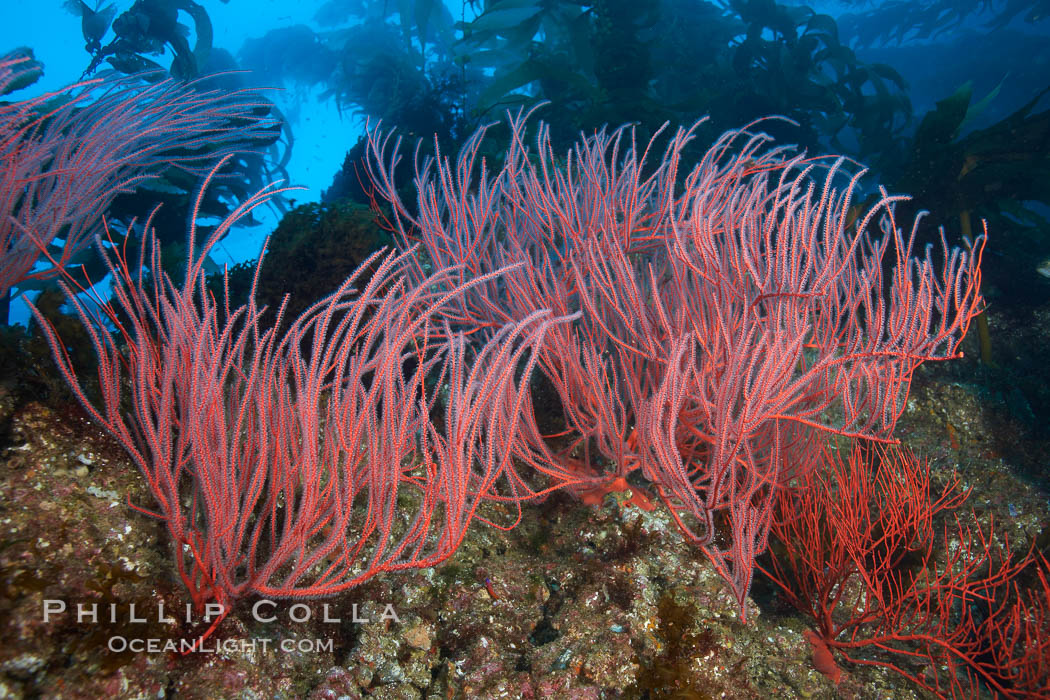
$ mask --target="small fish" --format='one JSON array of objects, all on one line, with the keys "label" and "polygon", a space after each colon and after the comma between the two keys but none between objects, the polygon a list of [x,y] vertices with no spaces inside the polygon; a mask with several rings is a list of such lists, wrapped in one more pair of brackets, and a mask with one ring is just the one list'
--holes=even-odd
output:
[{"label": "small fish", "polygon": [[94,9],[81,0],[68,0],[65,4],[66,9],[76,15],[80,15],[82,22],[82,33],[88,47],[89,51],[96,51],[101,45],[101,39],[109,28],[116,13],[116,8],[112,3],[101,7],[97,1]]},{"label": "small fish", "polygon": [[836,662],[832,653],[826,642],[815,632],[810,629],[805,629],[803,635],[810,643],[814,668],[826,676],[836,686],[841,680],[843,672]]},{"label": "small fish", "polygon": [[1050,278],[1050,258],[1047,258],[1039,264],[1036,268],[1037,273],[1045,277]]}]

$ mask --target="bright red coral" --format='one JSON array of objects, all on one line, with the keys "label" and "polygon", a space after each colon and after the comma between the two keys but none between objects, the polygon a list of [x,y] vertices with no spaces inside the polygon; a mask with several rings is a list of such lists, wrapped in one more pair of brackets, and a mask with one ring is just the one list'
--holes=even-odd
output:
[{"label": "bright red coral", "polygon": [[[283,306],[267,321],[252,297],[245,306],[231,309],[229,299],[216,301],[205,284],[203,265],[207,253],[235,222],[276,192],[271,187],[241,205],[195,249],[195,226],[187,233],[188,263],[181,287],[164,273],[148,220],[140,254],[132,260],[123,252],[99,245],[114,280],[112,301],[81,299],[75,287],[63,287],[91,337],[99,362],[100,406],[90,401],[52,325],[33,307],[63,375],[87,412],[116,438],[145,476],[156,505],[131,507],[163,521],[172,537],[177,571],[198,608],[212,599],[226,607],[250,593],[276,598],[316,597],[344,591],[379,573],[437,565],[456,550],[481,501],[505,474],[516,448],[516,424],[505,424],[496,405],[515,411],[522,400],[514,370],[531,365],[530,352],[551,326],[550,313],[540,312],[498,331],[476,352],[461,337],[441,328],[435,313],[464,289],[437,292],[449,275],[440,270],[419,286],[407,286],[402,273],[412,254],[370,257],[340,288],[295,319],[280,333]],[[429,415],[441,392],[447,394],[444,425],[435,424]],[[379,261],[374,273],[365,281],[361,273]]]},{"label": "bright red coral", "polygon": [[[510,142],[502,168],[490,173],[479,152],[485,129],[472,136],[454,164],[443,158],[416,159],[417,206],[405,206],[393,185],[398,146],[371,129],[368,170],[379,196],[392,204],[391,226],[404,250],[385,260],[356,297],[348,282],[278,333],[282,312],[268,325],[253,300],[237,310],[216,302],[203,283],[203,256],[236,219],[267,198],[267,191],[246,203],[195,252],[190,230],[190,262],[181,288],[162,274],[155,242],[146,242],[137,264],[101,245],[115,279],[115,305],[101,303],[101,317],[66,287],[100,355],[101,408],[91,406],[53,329],[41,318],[62,372],[89,413],[121,441],[147,479],[162,517],[175,541],[178,570],[195,601],[233,601],[249,593],[298,598],[341,592],[379,573],[434,565],[452,555],[474,518],[507,529],[522,519],[522,503],[564,487],[586,500],[646,480],[684,534],[707,554],[744,611],[757,557],[765,551],[771,529],[786,548],[767,573],[818,623],[813,646],[823,672],[836,676],[834,656],[887,666],[938,692],[960,686],[955,674],[997,688],[1009,686],[996,673],[1039,679],[1047,646],[1031,635],[1046,628],[1046,574],[1042,594],[1022,592],[1016,581],[1025,563],[1006,559],[981,530],[951,529],[958,542],[945,563],[934,558],[934,517],[963,499],[952,487],[930,502],[927,475],[899,452],[870,445],[890,442],[915,370],[924,361],[955,357],[970,321],[981,308],[980,265],[985,238],[913,256],[917,229],[899,230],[888,194],[859,218],[851,205],[862,173],[847,173],[844,159],[825,161],[771,146],[755,126],[723,135],[687,173],[681,162],[696,128],[678,130],[655,163],[656,137],[640,150],[631,130],[598,131],[559,160],[542,125],[533,152],[525,143],[526,113],[510,119]],[[552,436],[540,432],[528,378],[537,366],[558,396],[566,430]],[[831,435],[870,444],[843,462],[823,447]],[[859,655],[873,649],[932,664],[932,680],[903,664]],[[492,522],[477,511],[486,498],[517,510],[510,523]],[[130,377],[132,415],[122,412],[123,373]],[[994,668],[981,659],[997,653],[989,639],[1007,652]],[[432,422],[439,401],[445,410],[444,427]],[[103,329],[115,324],[123,346]]]},{"label": "bright red coral", "polygon": [[820,451],[822,464],[778,492],[771,533],[776,544],[770,547],[770,568],[762,569],[795,607],[815,620],[816,631],[806,631],[813,645],[816,667],[834,680],[841,672],[831,652],[852,664],[884,666],[942,697],[976,697],[984,687],[1005,698],[1046,697],[1050,689],[1050,597],[1046,562],[1029,555],[1011,556],[1008,543],[996,544],[997,534],[966,523],[957,512],[968,496],[954,478],[932,492],[928,465],[900,448],[855,444],[845,458],[829,450]]},{"label": "bright red coral", "polygon": [[561,486],[589,494],[636,470],[644,474],[688,538],[703,548],[743,604],[751,583],[754,558],[764,550],[778,487],[808,469],[805,457],[823,433],[888,441],[905,404],[912,374],[923,361],[955,357],[970,320],[983,305],[979,290],[983,236],[966,251],[947,246],[914,258],[915,228],[902,233],[893,218],[894,197],[886,195],[859,220],[850,214],[861,173],[848,173],[844,159],[817,159],[768,145],[770,138],[751,127],[723,135],[687,172],[682,159],[697,127],[677,130],[659,157],[656,138],[639,146],[632,129],[599,130],[560,156],[554,153],[546,126],[540,125],[533,149],[526,146],[526,113],[510,119],[509,144],[501,170],[491,172],[479,152],[485,129],[470,138],[454,164],[442,156],[416,160],[416,206],[403,204],[393,181],[399,142],[370,129],[368,170],[376,192],[393,207],[389,225],[404,246],[420,243],[435,267],[456,269],[461,283],[508,264],[521,264],[505,276],[473,287],[455,301],[449,320],[471,329],[492,329],[548,308],[561,315],[580,313],[579,322],[553,328],[539,354],[539,367],[557,393],[567,429],[557,436],[541,435],[531,409],[518,416],[529,450],[520,458]]}]

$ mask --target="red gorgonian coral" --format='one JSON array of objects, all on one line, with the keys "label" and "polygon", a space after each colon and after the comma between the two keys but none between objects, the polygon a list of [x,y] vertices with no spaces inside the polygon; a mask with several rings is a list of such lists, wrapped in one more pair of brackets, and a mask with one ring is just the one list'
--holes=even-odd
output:
[{"label": "red gorgonian coral", "polygon": [[[11,288],[30,278],[53,277],[90,243],[101,225],[101,218],[117,194],[134,191],[137,186],[174,166],[201,177],[223,156],[272,139],[275,120],[267,116],[270,105],[249,91],[203,90],[200,80],[184,84],[171,79],[149,84],[140,76],[94,78],[26,101],[0,105],[0,209],[6,214],[0,222],[0,299],[5,299]],[[0,95],[19,87],[39,73],[39,64],[16,52],[0,58]],[[42,253],[58,238],[62,243],[52,251],[49,268],[33,270]]]},{"label": "red gorgonian coral", "polygon": [[[99,243],[114,281],[111,302],[80,286],[61,285],[92,340],[99,363],[100,406],[93,405],[52,325],[30,304],[47,337],[61,372],[85,410],[123,446],[146,479],[156,505],[130,507],[163,521],[172,538],[177,571],[198,610],[211,600],[223,605],[223,617],[236,600],[252,593],[274,598],[310,598],[345,591],[381,572],[434,566],[456,551],[480,503],[505,475],[518,440],[517,424],[502,420],[518,411],[524,387],[514,375],[520,364],[531,365],[530,353],[552,325],[549,312],[540,312],[498,331],[478,350],[440,324],[436,312],[464,290],[439,291],[450,273],[440,270],[419,285],[407,286],[403,273],[412,252],[384,257],[366,281],[361,278],[380,255],[373,255],[331,295],[308,309],[280,332],[284,306],[267,316],[251,296],[246,305],[231,309],[229,297],[216,301],[205,282],[204,261],[209,251],[234,223],[279,190],[270,188],[243,203],[196,248],[196,226],[187,232],[188,260],[183,282],[177,286],[161,268],[159,246],[147,220],[138,259]],[[440,394],[446,397],[443,426],[430,416]]]},{"label": "red gorgonian coral", "polygon": [[[533,149],[526,146],[526,113],[509,119],[509,144],[500,169],[490,170],[480,151],[487,129],[472,135],[456,160],[415,155],[415,203],[404,203],[393,181],[401,142],[370,129],[367,168],[375,192],[392,207],[388,225],[404,247],[420,243],[434,268],[457,270],[450,283],[460,284],[512,264],[520,264],[505,275],[473,286],[455,301],[449,320],[482,334],[545,309],[582,316],[576,323],[553,328],[539,352],[539,367],[558,394],[566,428],[557,436],[541,434],[531,409],[516,417],[529,450],[518,457],[562,485],[587,493],[620,486],[637,469],[653,487],[687,537],[703,548],[743,606],[752,578],[754,558],[765,549],[776,489],[808,464],[802,457],[824,433],[888,441],[906,400],[912,373],[924,361],[954,357],[971,319],[981,309],[980,272],[983,235],[963,250],[947,246],[913,257],[916,227],[902,233],[892,215],[895,198],[885,194],[867,213],[858,216],[851,205],[862,173],[847,174],[844,159],[815,158],[768,145],[770,138],[750,127],[726,133],[687,171],[681,161],[696,127],[678,130],[656,161],[657,136],[639,148],[633,129],[599,130],[560,156],[553,151],[547,127],[540,124]],[[415,277],[424,277],[422,262],[416,262]]]}]

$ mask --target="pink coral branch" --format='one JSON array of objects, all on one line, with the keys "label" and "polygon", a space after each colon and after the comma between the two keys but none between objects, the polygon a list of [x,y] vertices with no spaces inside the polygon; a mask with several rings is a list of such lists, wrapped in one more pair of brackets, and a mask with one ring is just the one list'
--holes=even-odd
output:
[{"label": "pink coral branch", "polygon": [[[172,167],[203,176],[215,161],[236,149],[244,149],[270,137],[271,118],[263,116],[268,105],[250,92],[203,90],[200,81],[181,84],[169,79],[150,85],[137,76],[88,80],[27,101],[0,106],[0,208],[8,214],[0,223],[0,297],[24,280],[54,276],[90,243],[108,206],[119,193],[128,192]],[[12,54],[0,60],[0,89],[16,81],[35,65]],[[62,240],[60,250],[50,258],[52,266],[33,271],[42,251],[58,239]]]},{"label": "pink coral branch", "polygon": [[[98,244],[114,280],[112,301],[98,300],[98,313],[68,285],[62,286],[92,339],[99,361],[100,405],[91,403],[54,328],[31,306],[50,343],[60,370],[85,409],[121,443],[143,474],[156,503],[156,512],[135,508],[163,519],[172,538],[177,572],[198,607],[212,599],[227,606],[249,593],[286,598],[314,597],[342,592],[380,573],[436,565],[455,552],[479,504],[509,470],[518,438],[517,425],[496,407],[520,406],[522,385],[515,383],[515,369],[533,362],[532,353],[554,321],[542,311],[496,332],[477,350],[449,330],[434,332],[438,313],[469,286],[440,291],[453,273],[443,269],[415,286],[404,280],[413,253],[373,256],[327,298],[313,305],[278,335],[283,306],[269,324],[253,298],[236,309],[214,299],[205,286],[202,261],[230,225],[280,190],[267,188],[244,203],[191,252],[185,280],[177,287],[162,270],[158,245],[147,220],[138,265],[130,264],[124,252]],[[442,391],[449,392],[445,426],[435,425],[428,414]],[[155,281],[148,284],[138,270],[146,261]],[[481,275],[473,284],[486,284],[502,270]],[[365,281],[363,271],[376,264],[374,273]]]}]

